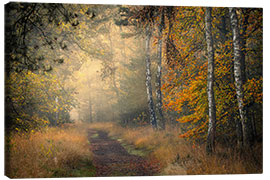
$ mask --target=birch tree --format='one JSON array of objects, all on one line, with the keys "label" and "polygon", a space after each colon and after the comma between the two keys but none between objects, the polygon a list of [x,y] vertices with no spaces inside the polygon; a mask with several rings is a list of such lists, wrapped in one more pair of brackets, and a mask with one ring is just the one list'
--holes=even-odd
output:
[{"label": "birch tree", "polygon": [[235,85],[237,98],[238,106],[242,128],[242,130],[243,144],[240,144],[240,146],[244,145],[245,146],[250,145],[252,139],[250,131],[249,125],[246,108],[244,104],[243,79],[244,77],[242,69],[242,65],[241,61],[242,57],[240,37],[240,34],[238,24],[238,20],[236,12],[236,8],[229,8],[230,15],[230,19],[233,37],[234,67],[234,71]]},{"label": "birch tree", "polygon": [[213,41],[212,34],[211,15],[211,10],[213,10],[209,7],[206,8],[205,16],[205,20],[206,40],[207,45],[208,63],[208,69],[207,88],[208,101],[209,117],[209,122],[207,140],[206,151],[211,154],[214,150],[215,146],[215,140],[216,120],[216,108],[214,92],[214,83],[215,79],[214,72],[214,56]]},{"label": "birch tree", "polygon": [[156,107],[159,114],[159,118],[158,123],[159,128],[163,130],[165,129],[165,122],[162,110],[162,96],[161,87],[162,69],[162,33],[164,26],[164,11],[162,7],[161,10],[161,14],[160,23],[158,27],[158,37],[159,35],[158,44],[158,59],[157,76],[156,90],[157,102]]},{"label": "birch tree", "polygon": [[150,52],[150,46],[151,32],[149,27],[147,27],[146,32],[146,59],[145,57],[146,63],[146,88],[147,92],[148,102],[150,117],[150,123],[155,130],[157,127],[157,123],[156,114],[155,114],[153,98],[152,93],[151,76],[151,69]]}]

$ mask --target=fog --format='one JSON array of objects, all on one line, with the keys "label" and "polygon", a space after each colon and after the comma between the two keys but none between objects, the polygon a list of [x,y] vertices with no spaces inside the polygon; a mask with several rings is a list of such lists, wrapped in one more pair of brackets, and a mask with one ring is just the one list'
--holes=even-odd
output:
[{"label": "fog", "polygon": [[[63,16],[60,11],[60,15],[54,14],[51,21],[44,17],[39,24],[28,28],[32,28],[33,33],[29,33],[23,38],[28,47],[27,52],[34,59],[41,59],[32,64],[33,68],[32,73],[40,75],[46,73],[54,77],[59,84],[56,88],[61,88],[69,93],[68,97],[61,103],[65,104],[69,97],[72,99],[73,103],[69,108],[70,121],[77,122],[112,121],[120,122],[128,115],[134,114],[130,120],[146,110],[147,104],[145,81],[145,39],[144,32],[131,25],[126,26],[117,24],[123,17],[119,16],[120,6],[104,5],[74,5],[64,4],[57,8],[64,10],[69,12],[69,19],[65,20],[66,15],[62,18],[57,16]],[[42,7],[37,8],[40,15],[47,11],[41,9]],[[10,12],[19,15],[20,12],[12,11]],[[59,97],[55,91],[54,99]],[[21,66],[25,66],[24,62],[20,62]],[[48,89],[46,93],[52,93]],[[58,117],[59,110],[55,116]],[[53,8],[52,5],[47,8]],[[43,24],[47,23],[45,28]],[[153,45],[152,48],[157,48]]]}]

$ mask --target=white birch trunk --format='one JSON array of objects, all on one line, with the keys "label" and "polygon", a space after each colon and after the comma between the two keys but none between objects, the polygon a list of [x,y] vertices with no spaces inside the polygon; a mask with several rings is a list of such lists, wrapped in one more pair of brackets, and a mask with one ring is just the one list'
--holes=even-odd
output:
[{"label": "white birch trunk", "polygon": [[151,33],[149,29],[149,27],[147,27],[146,34],[146,88],[147,92],[148,102],[150,117],[150,123],[155,130],[157,127],[157,123],[156,116],[154,108],[154,104],[152,94],[151,76],[151,69],[150,52],[150,43]]},{"label": "white birch trunk", "polygon": [[207,89],[208,98],[209,114],[209,122],[207,140],[206,150],[208,153],[212,153],[214,151],[215,147],[215,139],[216,119],[216,107],[214,93],[214,83],[215,79],[214,72],[214,56],[213,41],[212,34],[211,15],[211,10],[213,10],[209,7],[206,8],[205,16],[205,20],[206,40],[207,45],[208,63],[208,70]]},{"label": "white birch trunk", "polygon": [[243,72],[241,66],[241,57],[242,59],[241,53],[240,34],[238,24],[238,20],[235,8],[229,8],[231,25],[233,37],[233,41],[234,59],[234,73],[236,92],[240,117],[240,120],[242,125],[243,145],[246,146],[246,145],[250,145],[250,134],[248,125],[248,121],[246,109],[244,106],[244,98],[243,85],[243,81],[244,75],[242,74]]},{"label": "white birch trunk", "polygon": [[161,87],[162,69],[162,33],[164,25],[164,16],[163,11],[161,15],[161,20],[160,24],[158,28],[159,33],[158,46],[158,59],[157,76],[156,90],[157,102],[156,107],[159,114],[158,123],[158,127],[163,130],[165,129],[165,120],[163,115],[162,106],[162,96]]}]

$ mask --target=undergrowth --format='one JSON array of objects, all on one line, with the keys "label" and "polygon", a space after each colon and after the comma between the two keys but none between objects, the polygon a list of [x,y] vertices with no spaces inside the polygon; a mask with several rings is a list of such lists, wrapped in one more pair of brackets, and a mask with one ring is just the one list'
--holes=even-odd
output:
[{"label": "undergrowth", "polygon": [[5,172],[8,177],[13,178],[22,178],[67,177],[77,177],[94,176],[95,170],[91,162],[92,158],[91,152],[89,150],[89,142],[88,144],[86,129],[81,126],[70,125],[70,126],[43,129],[42,131],[32,132],[29,134],[22,134],[14,133],[10,138],[10,147],[9,152],[6,152],[6,157],[9,156],[5,163]]},{"label": "undergrowth", "polygon": [[47,128],[41,131],[33,132],[29,134],[13,134],[10,138],[10,148],[8,153],[9,157],[6,161],[5,172],[8,177],[13,178],[29,178],[52,177],[86,177],[95,176],[95,169],[92,164],[92,155],[89,149],[89,143],[87,139],[87,129],[90,128],[107,131],[111,137],[122,140],[120,141],[127,148],[136,149],[136,154],[145,156],[154,163],[159,163],[162,170],[159,175],[205,174],[239,174],[262,173],[262,148],[261,144],[254,145],[254,151],[250,152],[243,156],[229,148],[223,147],[217,144],[216,151],[212,156],[205,153],[205,146],[192,143],[179,138],[180,131],[176,128],[169,128],[164,131],[155,131],[150,127],[126,128],[120,126],[115,123],[93,123],[88,125],[83,124],[54,128]]},{"label": "undergrowth", "polygon": [[89,125],[89,128],[104,130],[108,132],[110,136],[119,138],[125,143],[130,144],[139,149],[143,149],[147,152],[149,152],[147,156],[148,158],[157,160],[161,165],[163,170],[160,175],[204,174],[239,174],[262,173],[262,148],[260,143],[256,145],[253,152],[245,155],[247,156],[240,156],[240,153],[234,151],[227,147],[223,147],[217,144],[216,151],[213,155],[207,155],[205,152],[205,146],[189,142],[179,137],[180,131],[176,128],[168,128],[164,131],[155,131],[150,127],[129,128],[120,126],[115,123],[94,123]]}]

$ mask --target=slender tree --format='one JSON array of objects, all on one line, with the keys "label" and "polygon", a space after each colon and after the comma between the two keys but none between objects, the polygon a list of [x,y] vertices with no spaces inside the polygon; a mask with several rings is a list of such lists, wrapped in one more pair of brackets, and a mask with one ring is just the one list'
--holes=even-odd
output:
[{"label": "slender tree", "polygon": [[236,91],[238,106],[242,128],[243,142],[244,143],[239,146],[245,145],[243,146],[247,146],[251,145],[252,138],[251,136],[249,124],[247,114],[246,108],[244,104],[243,79],[244,78],[241,60],[242,62],[242,54],[240,38],[240,34],[238,24],[238,20],[236,12],[236,8],[229,8],[230,15],[230,19],[233,37],[233,41],[234,61],[234,74]]},{"label": "slender tree", "polygon": [[159,128],[163,130],[165,129],[165,122],[162,109],[162,95],[161,88],[162,70],[162,33],[164,26],[164,10],[165,9],[161,8],[161,14],[160,23],[158,27],[158,37],[159,35],[158,44],[158,59],[157,76],[156,90],[157,102],[156,106],[157,108],[157,112],[159,113],[159,117],[158,124]]},{"label": "slender tree", "polygon": [[165,41],[166,51],[165,49],[166,57],[166,62],[168,65],[173,67],[174,65],[173,61],[174,63],[177,59],[177,55],[181,52],[179,52],[174,43],[174,41],[171,35],[173,32],[173,30],[172,30],[175,18],[175,10],[173,6],[170,6],[166,7],[166,18],[168,21],[167,25],[168,29],[167,36]]},{"label": "slender tree", "polygon": [[207,7],[205,13],[205,20],[206,40],[207,45],[208,63],[208,74],[207,85],[207,89],[209,112],[209,122],[207,140],[206,150],[208,153],[212,153],[214,151],[215,147],[215,139],[216,119],[216,107],[214,93],[214,83],[215,79],[214,72],[214,54],[213,41],[212,34],[211,15],[211,10],[213,10],[209,7]]},{"label": "slender tree", "polygon": [[[89,91],[88,98],[89,113],[89,122],[92,123],[93,121],[92,102],[91,91]],[[87,75],[87,81],[89,90],[91,90],[91,81]]]},{"label": "slender tree", "polygon": [[150,47],[151,31],[149,27],[147,27],[146,32],[146,59],[145,57],[146,63],[146,88],[147,92],[148,102],[150,117],[150,122],[153,128],[156,129],[157,127],[157,120],[154,108],[154,105],[152,93],[151,76],[151,69],[150,52]]},{"label": "slender tree", "polygon": [[[252,12],[255,9],[249,8],[242,8],[240,12],[240,13],[242,17],[242,22],[239,23],[239,27],[242,31],[241,33],[240,31],[240,36],[241,54],[241,69],[243,76],[243,84],[245,84],[248,79],[247,69],[246,64],[247,44],[247,40],[248,38],[247,34],[247,30],[249,23],[250,22],[248,22]],[[255,140],[255,139],[257,135],[256,128],[256,124],[254,116],[254,112],[251,110],[250,105],[254,103],[248,103],[251,104],[247,106],[246,111],[248,112],[246,112],[249,118],[249,124],[251,132],[249,133],[252,133],[251,138]]]}]

